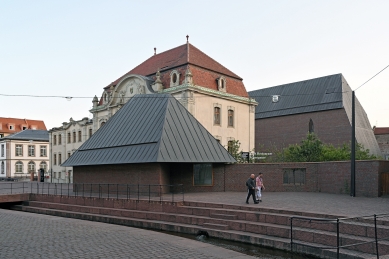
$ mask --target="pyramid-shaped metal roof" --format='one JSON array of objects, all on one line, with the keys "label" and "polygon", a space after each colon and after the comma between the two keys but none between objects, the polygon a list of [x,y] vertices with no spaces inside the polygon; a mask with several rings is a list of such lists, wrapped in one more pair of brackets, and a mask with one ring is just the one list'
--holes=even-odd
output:
[{"label": "pyramid-shaped metal roof", "polygon": [[166,162],[181,163],[232,163],[237,162],[227,151],[174,97],[168,94],[148,94],[146,95],[137,95],[132,98],[103,126],[72,155],[62,166],[72,166],[139,163]]},{"label": "pyramid-shaped metal roof", "polygon": [[45,141],[49,142],[49,134],[47,130],[34,130],[28,129],[13,134],[5,137],[1,139],[4,140],[28,140],[41,141]]}]

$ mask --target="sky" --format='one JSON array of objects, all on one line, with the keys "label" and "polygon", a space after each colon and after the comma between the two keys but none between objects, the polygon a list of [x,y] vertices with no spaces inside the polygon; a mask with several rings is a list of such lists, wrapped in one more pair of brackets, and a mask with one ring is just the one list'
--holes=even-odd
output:
[{"label": "sky", "polygon": [[[54,1],[26,0],[12,1],[0,0],[0,117],[10,117],[43,120],[48,129],[61,126],[63,122],[68,122],[71,117],[76,120],[93,116],[88,112],[92,105],[92,98],[96,95],[100,98],[104,87],[153,55],[155,46],[159,53],[184,44],[188,34],[190,43],[241,77],[248,91],[335,74],[342,73],[351,88],[356,89],[389,64],[389,1],[370,0],[282,1],[226,1],[199,0],[193,1],[103,1],[99,0],[87,1],[62,0]],[[355,92],[364,108],[372,126],[389,127],[388,105],[389,89],[389,67]],[[13,95],[32,95],[45,97],[22,97]],[[71,101],[56,96],[72,96]]]}]

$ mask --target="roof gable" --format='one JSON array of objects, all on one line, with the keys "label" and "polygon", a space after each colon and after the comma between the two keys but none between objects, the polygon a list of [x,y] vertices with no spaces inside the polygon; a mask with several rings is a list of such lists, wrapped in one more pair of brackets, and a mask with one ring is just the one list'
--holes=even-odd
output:
[{"label": "roof gable", "polygon": [[[342,98],[343,84],[344,79],[341,73],[313,79],[292,83],[272,87],[249,92],[249,96],[257,101],[258,105],[256,108],[256,119],[274,117],[294,114],[343,108]],[[275,95],[279,97],[277,102],[273,102],[272,97]]]},{"label": "roof gable", "polygon": [[137,74],[145,76],[153,76],[158,70],[162,71],[167,70],[181,66],[190,64],[228,76],[237,79],[241,80],[243,79],[195,47],[189,43],[185,44],[177,47],[155,55],[149,58],[145,61],[124,75],[113,82],[105,88],[109,88],[111,85],[115,86],[121,79],[127,75],[132,74]]},{"label": "roof gable", "polygon": [[130,99],[115,115],[75,152],[62,166],[73,166],[109,164],[148,163],[152,162],[217,163],[236,162],[231,156],[193,116],[173,97],[167,94],[151,94],[147,95],[137,95]]}]

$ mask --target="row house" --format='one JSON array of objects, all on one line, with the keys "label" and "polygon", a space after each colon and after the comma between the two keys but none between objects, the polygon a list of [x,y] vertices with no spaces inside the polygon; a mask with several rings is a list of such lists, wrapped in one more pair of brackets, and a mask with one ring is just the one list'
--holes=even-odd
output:
[{"label": "row house", "polygon": [[40,168],[44,169],[46,177],[49,177],[49,157],[50,149],[48,132],[45,130],[31,130],[27,129],[0,139],[0,177],[5,178],[11,177],[12,178],[29,178],[31,173],[36,173]]}]

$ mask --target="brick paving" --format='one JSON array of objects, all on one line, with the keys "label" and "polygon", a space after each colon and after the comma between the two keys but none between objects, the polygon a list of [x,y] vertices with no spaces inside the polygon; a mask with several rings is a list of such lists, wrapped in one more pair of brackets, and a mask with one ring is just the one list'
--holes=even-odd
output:
[{"label": "brick paving", "polygon": [[27,258],[31,259],[40,258],[117,258],[152,258],[217,259],[234,259],[255,258],[243,254],[209,244],[197,241],[152,231],[116,225],[43,215],[14,211],[0,210],[1,233],[0,238],[0,258]]},{"label": "brick paving", "polygon": [[364,216],[376,214],[380,214],[389,213],[389,197],[379,197],[375,198],[359,197],[353,197],[346,195],[342,195],[322,193],[298,192],[269,192],[263,191],[262,196],[263,202],[254,205],[251,198],[249,206],[245,203],[247,192],[223,192],[201,193],[189,193],[185,194],[185,201],[191,201],[217,203],[239,205],[243,206],[258,207],[259,211],[261,207],[264,208],[271,208],[280,209],[303,212],[310,212],[323,214],[336,215],[347,217]]}]

